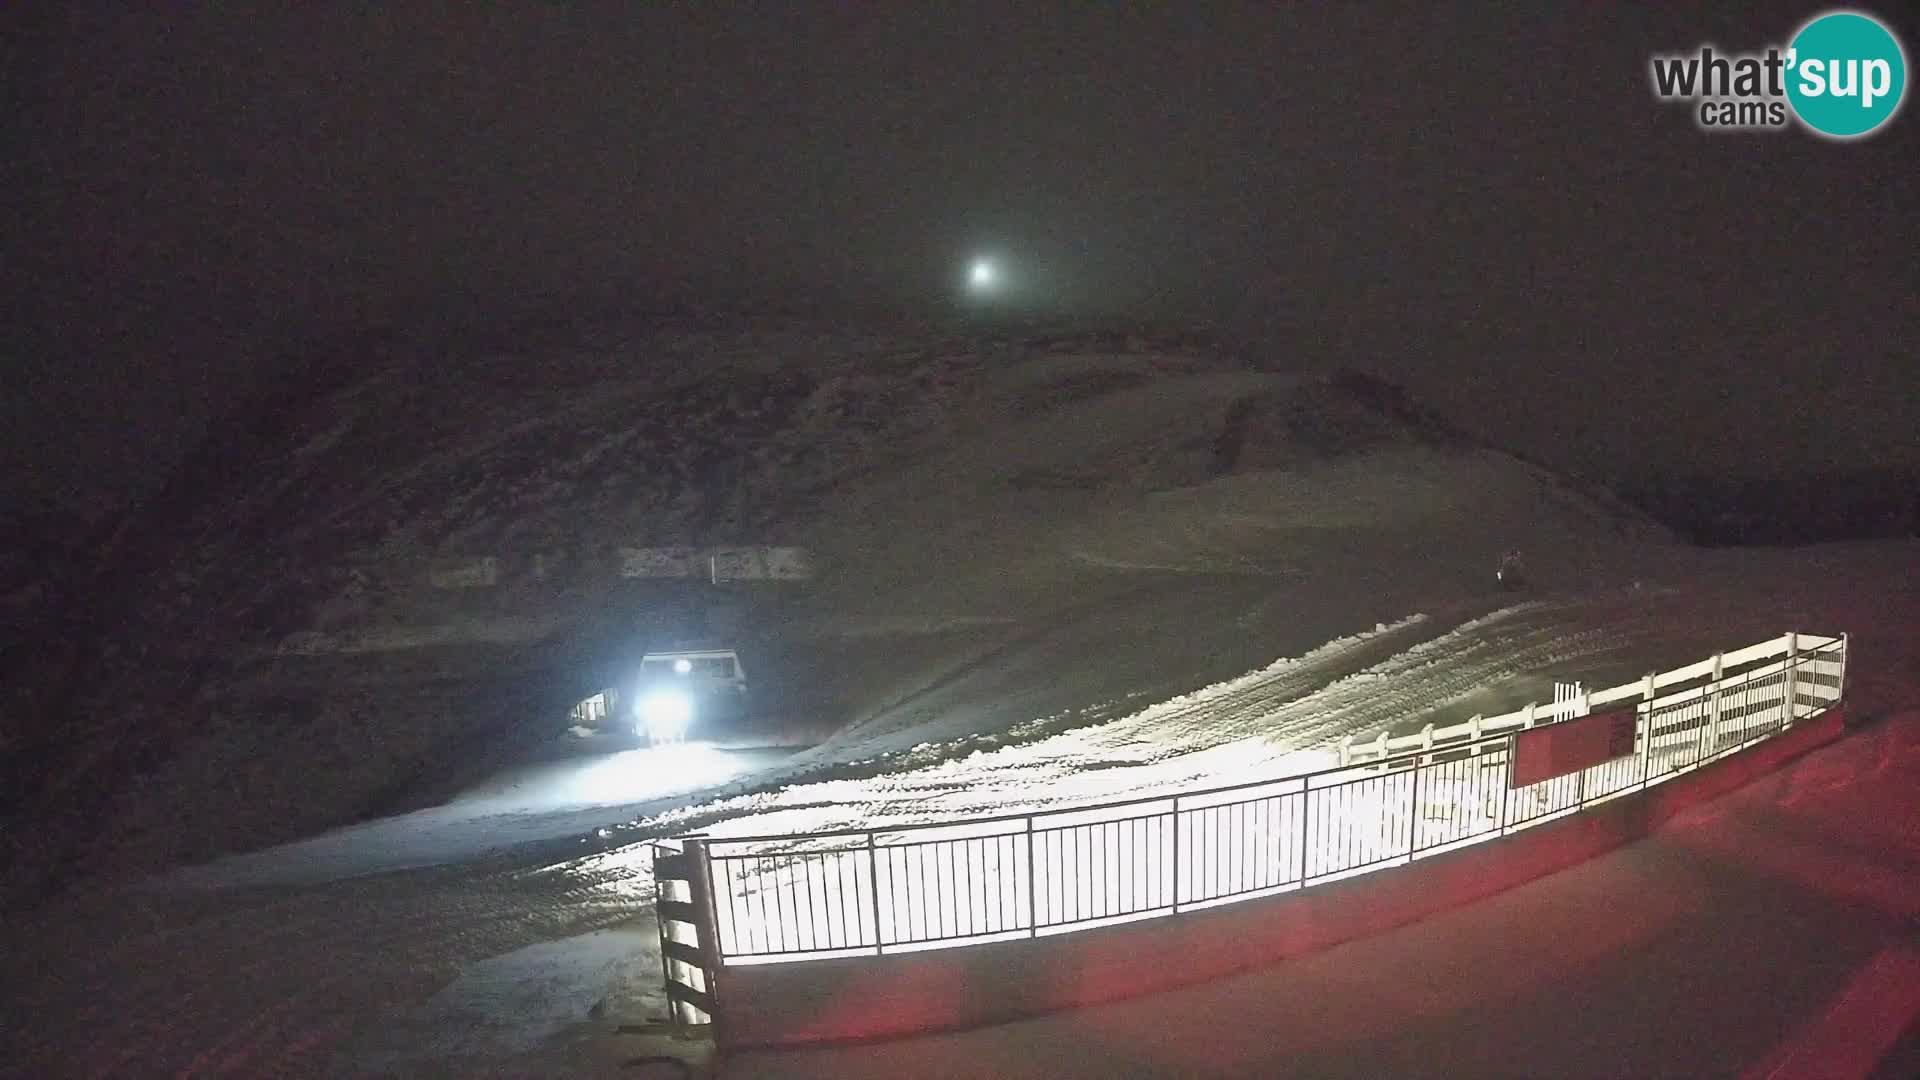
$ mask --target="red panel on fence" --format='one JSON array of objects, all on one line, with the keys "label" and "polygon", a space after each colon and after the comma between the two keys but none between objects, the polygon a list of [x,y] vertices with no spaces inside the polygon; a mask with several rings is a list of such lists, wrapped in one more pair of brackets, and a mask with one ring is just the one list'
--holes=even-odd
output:
[{"label": "red panel on fence", "polygon": [[1511,786],[1520,787],[1566,775],[1618,758],[1632,755],[1635,750],[1635,710],[1629,709],[1595,714],[1520,732],[1515,737]]}]

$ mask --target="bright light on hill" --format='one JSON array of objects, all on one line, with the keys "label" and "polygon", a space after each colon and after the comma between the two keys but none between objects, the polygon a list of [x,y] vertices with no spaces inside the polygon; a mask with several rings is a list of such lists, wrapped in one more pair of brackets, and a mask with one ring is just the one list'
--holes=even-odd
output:
[{"label": "bright light on hill", "polygon": [[977,294],[991,291],[1000,283],[1000,275],[998,269],[992,261],[984,258],[974,260],[969,269],[968,283],[972,291]]}]

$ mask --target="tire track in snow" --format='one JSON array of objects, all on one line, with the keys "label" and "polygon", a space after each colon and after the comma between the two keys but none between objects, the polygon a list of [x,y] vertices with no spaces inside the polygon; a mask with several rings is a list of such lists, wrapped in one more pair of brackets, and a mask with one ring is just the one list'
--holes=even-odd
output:
[{"label": "tire track in snow", "polygon": [[[1467,624],[1385,661],[1308,693],[1274,702],[1258,677],[1240,693],[1181,709],[1170,717],[1150,709],[1107,726],[1064,738],[1045,775],[1027,777],[1020,784],[1058,783],[1068,788],[1084,786],[1076,768],[1087,757],[1136,765],[1146,774],[1122,767],[1095,774],[1106,797],[1121,797],[1145,790],[1199,787],[1284,775],[1284,759],[1294,752],[1327,746],[1348,732],[1373,733],[1507,679],[1612,651],[1621,641],[1611,633],[1555,625],[1553,611],[1537,609],[1504,612]],[[1065,804],[1098,800],[1075,797]],[[1232,754],[1207,754],[1221,748]]]},{"label": "tire track in snow", "polygon": [[[1425,615],[1415,615],[1369,632],[1336,639],[1297,658],[1282,658],[1257,671],[1174,697],[1146,709],[1145,713],[1180,714],[1198,709],[1217,711],[1250,696],[1270,696],[1279,701],[1323,686],[1345,673],[1357,670],[1444,630],[1448,624]],[[1121,722],[1141,712],[1112,715],[1110,706],[1086,713],[1109,712],[1105,719],[1082,719],[1076,715],[1043,718],[1020,724],[1005,733],[972,734],[918,744],[908,750],[852,763],[888,773],[982,750],[1039,742],[1079,728],[1089,728]]]},{"label": "tire track in snow", "polygon": [[[1020,725],[1008,736],[970,734],[952,739],[916,744],[912,748],[814,770],[774,794],[798,793],[782,803],[785,810],[822,810],[867,801],[876,787],[885,787],[894,776],[924,777],[929,769],[938,769],[956,759],[1021,748],[1043,746],[1079,730],[1109,725],[1126,719],[1102,721],[1061,732],[1053,727],[1059,718],[1048,717]],[[1195,710],[1220,711],[1227,704],[1264,692],[1280,697],[1296,696],[1323,686],[1347,672],[1362,669],[1376,658],[1388,657],[1422,635],[1438,633],[1441,628],[1425,615],[1415,615],[1371,632],[1339,638],[1296,658],[1283,658],[1254,673],[1193,691],[1148,708],[1145,713],[1178,714]],[[646,834],[666,834],[714,825],[756,812],[771,796],[765,790],[708,801],[635,823]],[[945,784],[957,788],[971,781],[956,776]],[[791,831],[841,827],[837,825],[809,825]]]},{"label": "tire track in snow", "polygon": [[945,758],[913,769],[791,785],[783,789],[721,800],[641,824],[648,831],[670,831],[695,826],[721,836],[854,828],[1066,808],[1154,792],[1214,786],[1281,776],[1326,763],[1325,751],[1345,733],[1371,735],[1520,676],[1578,676],[1581,666],[1628,646],[1628,633],[1583,623],[1579,604],[1534,602],[1500,610],[1447,627],[1417,616],[1374,634],[1354,638],[1099,724],[1060,732],[1032,742],[975,750],[959,739]]}]

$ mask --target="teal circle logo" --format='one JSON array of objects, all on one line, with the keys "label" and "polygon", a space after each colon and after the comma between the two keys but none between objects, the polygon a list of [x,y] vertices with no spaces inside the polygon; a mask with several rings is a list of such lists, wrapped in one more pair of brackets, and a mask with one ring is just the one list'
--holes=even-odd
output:
[{"label": "teal circle logo", "polygon": [[1791,106],[1802,122],[1819,134],[1844,140],[1865,135],[1885,124],[1897,112],[1904,96],[1907,63],[1899,42],[1887,28],[1871,17],[1853,12],[1834,12],[1814,18],[1802,28],[1790,44],[1786,92]]}]

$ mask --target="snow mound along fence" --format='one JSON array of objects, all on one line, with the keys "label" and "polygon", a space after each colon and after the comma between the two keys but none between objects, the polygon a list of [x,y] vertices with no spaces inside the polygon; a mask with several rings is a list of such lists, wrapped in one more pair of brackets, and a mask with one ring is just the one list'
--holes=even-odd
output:
[{"label": "snow mound along fence", "polygon": [[[662,936],[681,945],[665,953],[668,980],[701,991],[682,998],[681,1021],[718,1023],[724,1042],[731,1012],[753,1013],[752,1001],[731,1002],[730,970],[744,991],[768,965],[802,968],[792,961],[832,961],[836,970],[896,955],[996,943],[993,956],[1060,935],[1228,907],[1238,902],[1321,887],[1510,836],[1652,788],[1775,739],[1832,710],[1843,694],[1848,639],[1790,634],[1616,687],[1577,694],[1554,705],[1343,747],[1342,766],[1223,788],[1153,795],[1091,807],[875,830],[716,839],[689,837],[663,843],[664,862],[684,881],[661,881],[661,895],[688,899],[661,907]],[[831,1024],[787,1025],[777,1042],[839,1037]],[[958,1022],[930,1014],[916,1023],[936,1027]],[[740,1028],[772,1030],[742,1014]],[[970,976],[995,979],[991,966]]]}]

